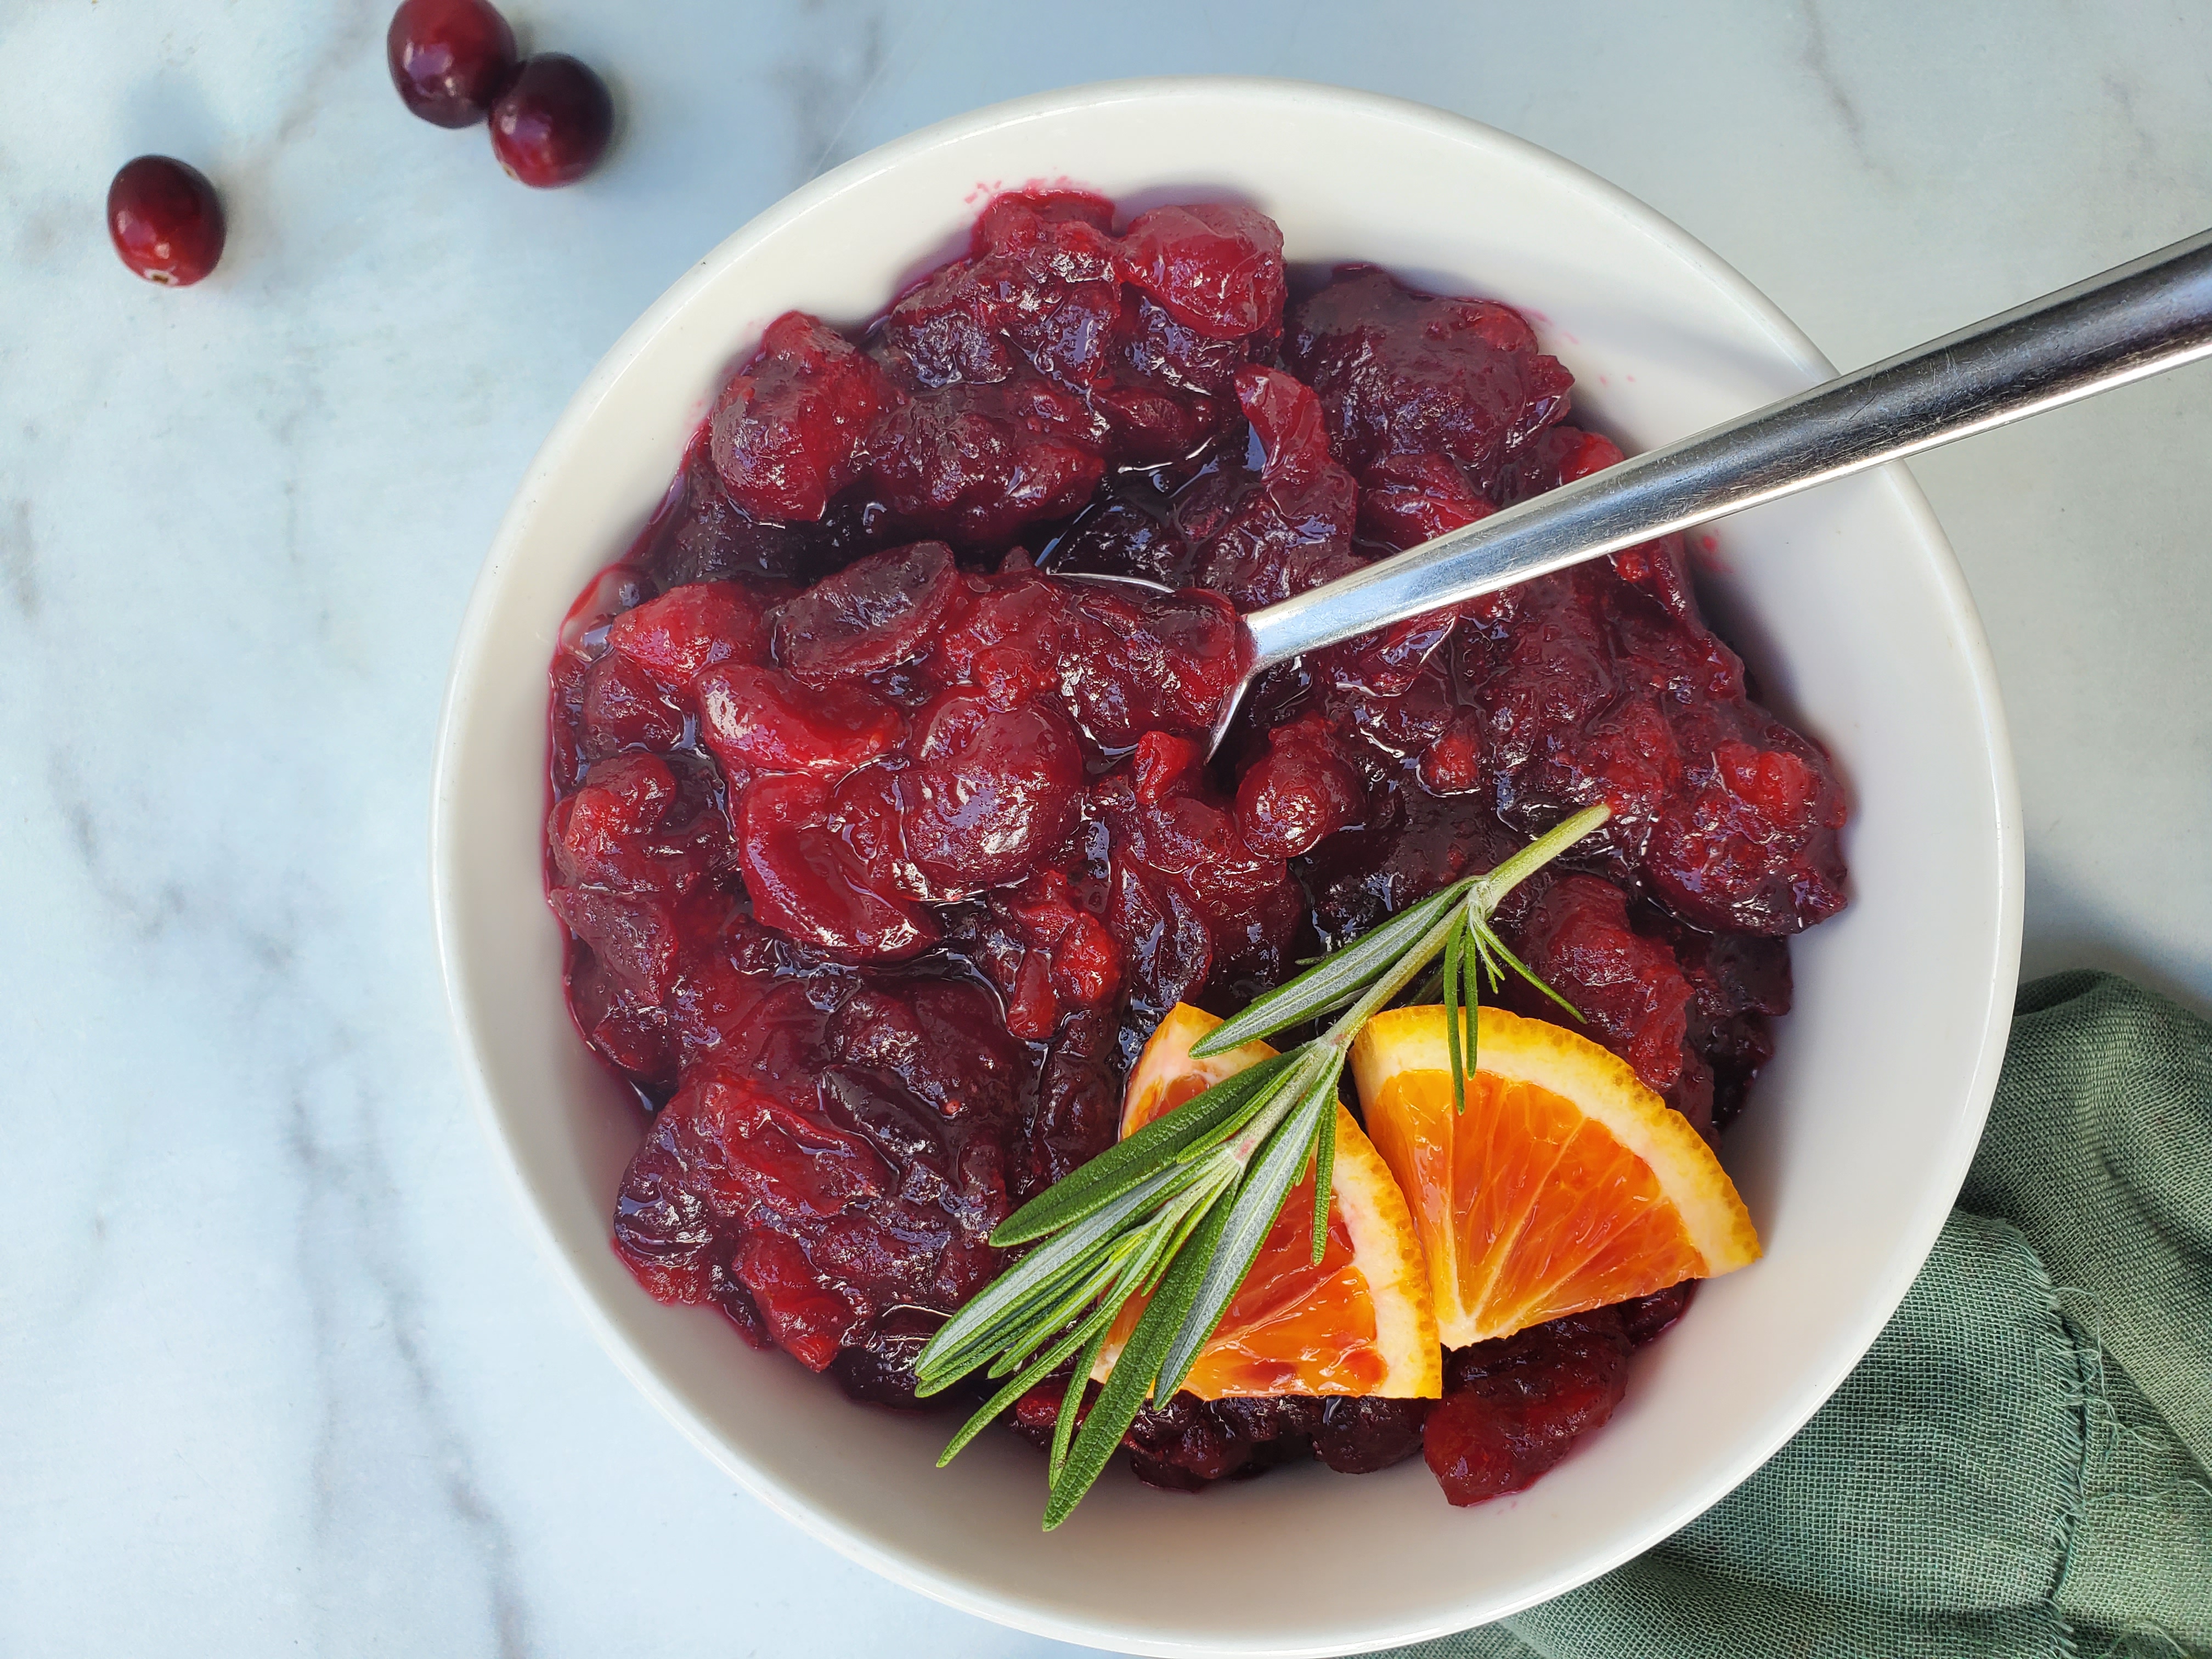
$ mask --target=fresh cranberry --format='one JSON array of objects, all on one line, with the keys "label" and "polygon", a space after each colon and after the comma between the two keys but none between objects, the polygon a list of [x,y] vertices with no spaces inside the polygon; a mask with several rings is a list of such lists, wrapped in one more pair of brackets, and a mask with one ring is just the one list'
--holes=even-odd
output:
[{"label": "fresh cranberry", "polygon": [[486,0],[404,0],[393,14],[386,36],[387,62],[395,88],[410,112],[427,121],[447,128],[462,128],[483,119],[516,70],[516,40],[504,16]]},{"label": "fresh cranberry", "polygon": [[203,279],[216,267],[225,243],[225,221],[219,199],[208,178],[186,163],[161,155],[143,155],[124,165],[110,184],[106,210],[111,238],[121,259],[132,271],[149,281],[168,286],[188,286]]},{"label": "fresh cranberry", "polygon": [[532,187],[548,188],[571,184],[588,174],[602,157],[613,131],[613,104],[603,80],[585,64],[563,53],[543,53],[525,59],[490,107],[489,120],[493,153],[510,176]]}]

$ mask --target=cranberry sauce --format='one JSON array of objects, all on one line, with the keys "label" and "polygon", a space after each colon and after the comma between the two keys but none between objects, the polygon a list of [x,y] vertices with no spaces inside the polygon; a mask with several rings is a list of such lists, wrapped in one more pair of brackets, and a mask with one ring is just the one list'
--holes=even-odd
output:
[{"label": "cranberry sauce", "polygon": [[[1311,955],[1601,799],[1615,815],[1601,837],[1516,893],[1499,922],[1509,942],[1587,1016],[1588,1029],[1710,1137],[1739,1109],[1790,994],[1785,939],[1844,903],[1843,793],[1823,753],[1748,698],[1741,665],[1701,617],[1674,538],[1322,651],[1261,679],[1213,759],[1206,735],[1241,672],[1239,611],[1268,604],[1620,459],[1610,441],[1569,424],[1571,378],[1505,306],[1417,294],[1377,270],[1350,266],[1293,302],[1274,225],[1247,208],[1156,208],[1116,232],[1108,202],[1056,192],[1000,197],[981,214],[969,256],[921,280],[860,340],[790,313],[724,390],[653,523],[575,605],[553,663],[549,899],[569,934],[568,997],[580,1030],[653,1114],[617,1203],[615,1248],[656,1297],[719,1307],[741,1330],[878,1402],[909,1404],[914,1352],[1000,1264],[986,1240],[999,1219],[1111,1142],[1125,1066],[1162,1012],[1182,999],[1226,1012]],[[1497,1355],[1456,1358],[1446,1401],[1173,1401],[1139,1421],[1129,1443],[1145,1478],[1185,1486],[1310,1453],[1340,1469],[1375,1468],[1423,1449],[1456,1502],[1516,1488],[1613,1409],[1628,1346],[1669,1323],[1687,1295],[1517,1337]],[[1176,591],[1067,579],[1138,575]]]}]

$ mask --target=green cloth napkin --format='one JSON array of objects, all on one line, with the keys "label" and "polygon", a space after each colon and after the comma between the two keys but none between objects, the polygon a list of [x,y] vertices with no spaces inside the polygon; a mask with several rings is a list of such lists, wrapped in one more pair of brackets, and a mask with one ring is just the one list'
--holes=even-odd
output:
[{"label": "green cloth napkin", "polygon": [[1806,1428],[1735,1492],[1663,1545],[1587,1586],[1498,1624],[1397,1651],[1407,1659],[1739,1659],[1972,1656],[1974,1659],[2212,1655],[2212,1026],[2166,1000],[2110,975],[2077,971],[2024,987],[1988,1129],[1955,1208],[1918,1280],[1863,1362]]}]

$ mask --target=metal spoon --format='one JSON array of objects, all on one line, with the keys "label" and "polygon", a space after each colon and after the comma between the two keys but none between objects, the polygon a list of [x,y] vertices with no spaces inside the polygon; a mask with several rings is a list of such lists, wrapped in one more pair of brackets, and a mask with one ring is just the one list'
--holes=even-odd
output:
[{"label": "metal spoon", "polygon": [[2212,230],[1934,341],[1601,471],[1243,617],[1251,659],[1212,735],[1217,746],[1246,689],[1261,672],[1333,643],[1964,437],[2212,355]]}]

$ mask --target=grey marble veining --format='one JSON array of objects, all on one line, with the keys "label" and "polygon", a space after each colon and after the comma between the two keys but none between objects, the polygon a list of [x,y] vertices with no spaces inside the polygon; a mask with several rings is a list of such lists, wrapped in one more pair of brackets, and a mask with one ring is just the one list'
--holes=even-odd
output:
[{"label": "grey marble veining", "polygon": [[[462,1099],[434,972],[424,890],[428,758],[446,658],[475,568],[526,460],[596,357],[692,259],[796,183],[917,125],[1040,88],[1133,73],[1237,70],[1342,81],[1461,109],[1588,164],[1675,217],[1773,295],[1841,365],[1866,360],[2184,234],[2212,219],[2212,17],[2187,9],[2032,0],[1996,12],[1902,4],[1498,9],[1405,0],[1355,8],[1148,1],[1109,9],[999,1],[510,8],[529,45],[577,52],[608,73],[623,110],[617,154],[586,185],[536,195],[500,175],[480,131],[450,134],[408,119],[384,78],[384,7],[21,0],[0,8],[0,1652],[660,1654],[1039,1655],[1049,1650],[875,1581],[732,1489],[622,1382],[532,1258]],[[2105,963],[2212,1004],[2212,714],[2201,692],[2212,602],[2202,527],[2212,502],[2212,370],[2199,368],[1917,463],[1984,609],[2015,725],[2028,819],[2030,969]],[[188,294],[161,293],[123,274],[104,241],[99,204],[114,167],[147,149],[191,158],[222,187],[232,227],[222,270]]]}]

